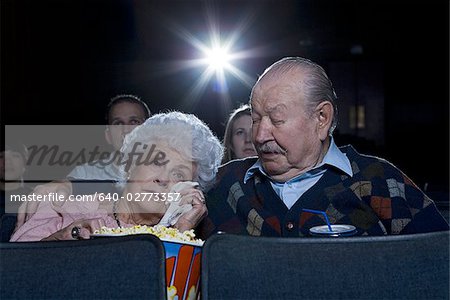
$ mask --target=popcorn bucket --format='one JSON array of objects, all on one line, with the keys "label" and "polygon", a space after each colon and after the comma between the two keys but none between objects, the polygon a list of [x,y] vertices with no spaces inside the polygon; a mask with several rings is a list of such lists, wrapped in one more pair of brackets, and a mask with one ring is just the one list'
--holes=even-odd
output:
[{"label": "popcorn bucket", "polygon": [[129,228],[111,228],[103,227],[92,234],[91,238],[118,236],[137,234],[152,234],[158,236],[164,246],[165,252],[166,274],[167,298],[170,300],[195,300],[199,299],[200,288],[201,260],[201,249],[204,242],[196,238],[193,230],[187,231],[181,233],[175,228],[170,228],[160,225],[151,226],[141,225],[137,225]]},{"label": "popcorn bucket", "polygon": [[195,243],[183,242],[176,242],[162,239],[166,255],[166,274],[167,296],[168,300],[176,299],[181,300],[190,299],[198,299],[200,288],[201,246]]}]

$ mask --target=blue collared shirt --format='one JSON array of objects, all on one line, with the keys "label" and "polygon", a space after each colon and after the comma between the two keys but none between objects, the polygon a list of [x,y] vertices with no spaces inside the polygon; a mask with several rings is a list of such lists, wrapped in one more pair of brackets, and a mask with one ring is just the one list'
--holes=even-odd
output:
[{"label": "blue collared shirt", "polygon": [[272,187],[277,194],[283,201],[289,210],[303,194],[318,182],[325,172],[330,166],[336,167],[351,177],[353,176],[351,165],[349,160],[345,154],[341,152],[334,142],[333,138],[331,138],[330,146],[322,161],[318,166],[283,183],[277,182],[271,179],[271,177],[264,171],[259,158],[247,171],[244,178],[244,184],[258,171],[269,179]]}]

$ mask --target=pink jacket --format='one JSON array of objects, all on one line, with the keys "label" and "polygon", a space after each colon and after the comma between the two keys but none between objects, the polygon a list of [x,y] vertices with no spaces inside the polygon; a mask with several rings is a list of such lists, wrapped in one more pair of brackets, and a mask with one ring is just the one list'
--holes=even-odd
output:
[{"label": "pink jacket", "polygon": [[53,205],[53,202],[45,201],[40,203],[36,213],[13,234],[10,240],[11,242],[22,241],[38,241],[68,226],[73,222],[80,219],[102,218],[104,220],[107,227],[118,227],[114,218],[108,214],[105,208],[99,208],[99,202],[97,201],[90,202],[68,201],[66,202],[60,207]]}]

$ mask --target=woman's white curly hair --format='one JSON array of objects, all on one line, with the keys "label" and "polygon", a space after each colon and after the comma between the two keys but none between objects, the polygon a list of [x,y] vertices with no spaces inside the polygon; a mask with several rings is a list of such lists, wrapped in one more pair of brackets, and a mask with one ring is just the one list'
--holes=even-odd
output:
[{"label": "woman's white curly hair", "polygon": [[194,180],[198,182],[202,190],[206,192],[214,182],[215,177],[223,156],[223,147],[219,140],[205,123],[192,114],[187,114],[176,111],[156,114],[152,116],[126,136],[121,150],[125,160],[128,160],[130,152],[138,149],[134,144],[141,145],[151,145],[160,142],[165,142],[170,147],[174,149],[188,159],[194,162],[197,167],[194,176]]}]

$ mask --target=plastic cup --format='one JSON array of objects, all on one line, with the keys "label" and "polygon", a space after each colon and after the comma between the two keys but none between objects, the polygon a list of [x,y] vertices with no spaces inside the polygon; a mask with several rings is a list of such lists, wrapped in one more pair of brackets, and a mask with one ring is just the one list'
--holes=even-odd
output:
[{"label": "plastic cup", "polygon": [[352,225],[338,224],[328,224],[330,225],[325,225],[317,226],[310,228],[309,232],[310,232],[311,236],[322,237],[347,237],[355,235],[357,232],[356,227]]}]

